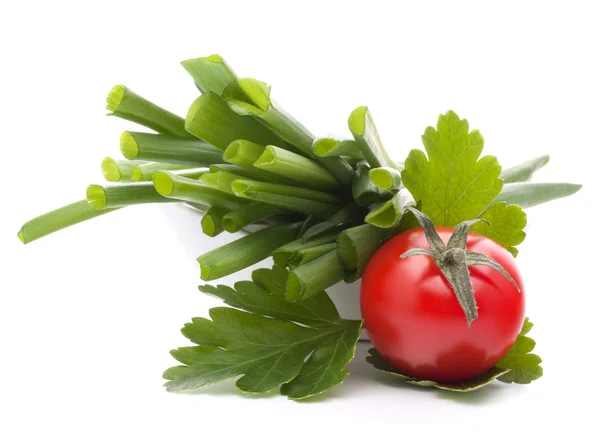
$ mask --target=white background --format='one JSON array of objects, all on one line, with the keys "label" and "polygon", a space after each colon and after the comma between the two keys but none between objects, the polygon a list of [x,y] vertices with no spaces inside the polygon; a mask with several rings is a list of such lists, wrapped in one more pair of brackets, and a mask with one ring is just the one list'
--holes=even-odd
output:
[{"label": "white background", "polygon": [[[0,11],[1,222],[0,305],[0,435],[265,434],[356,434],[386,430],[391,434],[460,434],[523,434],[526,430],[569,430],[576,434],[591,434],[597,426],[598,307],[600,302],[597,274],[598,129],[600,117],[599,14],[593,2],[383,2],[373,1],[349,2],[173,1],[163,2],[87,2],[35,1],[3,2]],[[346,134],[347,115],[358,105],[370,105],[383,139],[393,156],[403,160],[410,148],[421,146],[420,135],[442,112],[453,109],[486,137],[485,151],[507,166],[547,152],[553,159],[539,174],[537,180],[581,182],[585,187],[574,197],[529,210],[528,236],[518,259],[527,286],[528,315],[536,324],[532,333],[544,362],[545,377],[527,387],[496,383],[478,392],[461,396],[406,387],[377,373],[363,361],[367,346],[360,346],[345,383],[313,401],[295,403],[275,394],[256,397],[239,394],[231,382],[188,394],[169,394],[162,389],[161,371],[175,363],[167,351],[188,343],[177,330],[193,316],[204,316],[217,301],[195,291],[200,277],[195,258],[216,243],[198,232],[199,217],[175,207],[147,206],[116,212],[22,247],[16,236],[22,222],[48,210],[82,198],[87,184],[102,181],[99,163],[105,155],[119,157],[118,137],[131,124],[105,116],[104,97],[114,84],[121,83],[166,108],[183,115],[198,93],[178,61],[214,53],[222,54],[240,75],[259,78],[273,85],[273,97],[317,134]]]}]

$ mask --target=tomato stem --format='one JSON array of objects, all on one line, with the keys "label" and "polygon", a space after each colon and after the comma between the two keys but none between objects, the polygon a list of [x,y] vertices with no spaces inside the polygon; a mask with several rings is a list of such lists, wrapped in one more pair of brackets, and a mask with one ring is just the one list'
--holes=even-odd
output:
[{"label": "tomato stem", "polygon": [[404,258],[417,255],[426,255],[432,258],[450,284],[456,296],[458,301],[466,316],[468,327],[478,317],[478,313],[472,283],[470,279],[468,266],[481,265],[490,267],[499,272],[511,282],[520,293],[519,287],[506,270],[496,261],[480,253],[467,250],[466,246],[468,233],[473,225],[480,222],[490,223],[481,219],[476,219],[463,222],[457,225],[446,246],[439,236],[432,222],[428,216],[415,208],[411,207],[409,209],[415,216],[423,229],[426,238],[431,247],[430,249],[420,248],[411,248],[400,256]]}]

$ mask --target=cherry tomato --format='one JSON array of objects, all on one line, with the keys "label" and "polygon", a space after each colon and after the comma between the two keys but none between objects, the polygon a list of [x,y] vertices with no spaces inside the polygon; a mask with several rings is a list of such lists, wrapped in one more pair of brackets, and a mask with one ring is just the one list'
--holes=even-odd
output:
[{"label": "cherry tomato", "polygon": [[[373,344],[383,357],[403,374],[424,380],[432,380],[441,382],[463,380],[482,373],[495,365],[509,350],[517,338],[524,320],[525,298],[522,280],[513,257],[508,251],[491,239],[474,233],[468,233],[467,249],[489,256],[502,265],[519,286],[521,293],[500,273],[487,266],[470,266],[469,270],[479,313],[470,328],[453,290],[432,258],[422,255],[400,258],[403,253],[413,247],[430,248],[421,228],[403,232],[384,244],[372,257],[362,278],[360,303],[366,330]],[[441,238],[446,244],[454,229],[436,227]]]}]

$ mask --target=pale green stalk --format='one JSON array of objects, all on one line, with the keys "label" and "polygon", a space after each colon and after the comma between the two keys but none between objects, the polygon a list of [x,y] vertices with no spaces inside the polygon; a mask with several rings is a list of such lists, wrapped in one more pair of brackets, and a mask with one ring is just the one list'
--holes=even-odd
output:
[{"label": "pale green stalk", "polygon": [[138,95],[129,89],[122,85],[117,85],[112,88],[107,97],[106,109],[110,111],[109,115],[116,116],[128,120],[147,127],[159,133],[177,136],[191,136],[185,129],[185,120],[178,116],[160,107]]},{"label": "pale green stalk", "polygon": [[341,262],[346,273],[345,277],[345,281],[349,283],[359,279],[362,275],[367,264],[375,252],[392,233],[392,229],[385,229],[373,226],[369,224],[365,224],[360,226],[350,228],[340,233],[337,238],[337,255]]},{"label": "pale green stalk", "polygon": [[181,176],[175,175],[165,171],[159,171],[154,176],[153,180],[156,191],[164,197],[182,200],[188,202],[197,203],[209,206],[214,206],[221,207],[233,210],[244,205],[249,204],[248,200],[236,197],[222,192],[206,185],[202,182]]},{"label": "pale green stalk", "polygon": [[293,269],[308,263],[315,259],[324,255],[332,251],[336,251],[337,245],[334,241],[331,243],[317,246],[304,249],[298,251],[292,256],[288,262],[288,266]]},{"label": "pale green stalk", "polygon": [[87,200],[81,200],[39,216],[23,224],[18,234],[19,239],[25,244],[60,230],[118,209],[107,209],[99,210],[90,205]]},{"label": "pale green stalk", "polygon": [[401,186],[401,177],[400,173],[397,169],[386,167],[380,167],[369,170],[369,178],[377,188],[384,190],[389,190],[397,192]]},{"label": "pale green stalk", "polygon": [[130,160],[136,160],[140,159],[191,166],[208,166],[212,164],[223,163],[223,155],[222,151],[215,147],[198,139],[186,137],[177,137],[168,135],[133,132],[126,131],[121,135],[120,142],[120,146],[123,156]]},{"label": "pale green stalk", "polygon": [[337,238],[337,232],[330,231],[322,235],[309,241],[305,241],[301,238],[282,246],[272,253],[273,260],[275,265],[281,267],[287,266],[288,262],[297,252],[319,246],[335,242]]},{"label": "pale green stalk", "polygon": [[505,201],[508,205],[515,204],[525,208],[531,207],[557,199],[569,196],[577,192],[581,189],[582,185],[565,183],[542,183],[518,182],[505,185],[499,195],[494,199],[493,203]]},{"label": "pale green stalk", "polygon": [[129,182],[131,179],[133,169],[140,165],[141,162],[131,162],[127,160],[116,160],[107,156],[101,163],[101,171],[106,181],[113,182]]},{"label": "pale green stalk", "polygon": [[369,164],[371,168],[388,167],[398,169],[394,161],[391,159],[382,143],[370,112],[365,105],[354,110],[351,114],[348,121],[349,128],[355,139],[356,143],[365,159]]},{"label": "pale green stalk", "polygon": [[513,167],[503,170],[499,177],[503,179],[505,184],[517,182],[525,182],[530,180],[535,172],[543,167],[548,163],[550,159],[549,155],[544,155],[527,161]]},{"label": "pale green stalk", "polygon": [[266,146],[264,151],[260,157],[254,162],[254,167],[282,176],[287,177],[312,188],[317,188],[327,190],[335,189],[338,185],[337,180],[325,169],[317,163],[309,159],[289,151],[273,146]]},{"label": "pale green stalk", "polygon": [[223,156],[224,161],[245,168],[252,168],[254,164],[265,151],[265,147],[247,140],[234,140],[225,150]]},{"label": "pale green stalk", "polygon": [[201,278],[206,281],[217,279],[241,270],[265,259],[278,247],[296,238],[301,224],[296,223],[271,226],[224,245],[204,254],[198,258],[201,270]]},{"label": "pale green stalk", "polygon": [[270,145],[284,146],[284,141],[257,120],[251,117],[244,117],[232,111],[222,97],[212,92],[207,92],[194,101],[189,109],[185,122],[185,127],[188,132],[224,151],[230,143],[238,139],[243,139],[264,145]]},{"label": "pale green stalk", "polygon": [[313,151],[315,155],[320,157],[343,156],[347,156],[359,160],[365,159],[364,158],[358,146],[354,140],[340,140],[329,137],[324,137],[322,138],[317,138],[313,144]]},{"label": "pale green stalk", "polygon": [[139,165],[132,170],[131,181],[136,182],[152,181],[154,174],[159,171],[176,171],[189,169],[191,167],[189,165],[185,165],[169,163],[159,162],[152,162],[148,163],[143,163]]},{"label": "pale green stalk", "polygon": [[415,202],[411,195],[406,189],[403,189],[393,196],[392,199],[374,206],[365,218],[365,222],[374,226],[382,228],[392,228],[398,225],[404,213],[409,206],[414,206]]},{"label": "pale green stalk", "polygon": [[208,236],[213,237],[218,235],[224,231],[222,223],[223,217],[231,211],[228,209],[217,206],[211,206],[205,213],[201,221],[201,226],[204,233]]},{"label": "pale green stalk", "polygon": [[114,208],[118,208],[130,205],[135,205],[153,203],[160,203],[169,202],[174,200],[165,198],[157,193],[152,182],[142,182],[138,183],[132,183],[106,186],[94,185],[89,185],[86,191],[86,196],[88,203],[97,209]]},{"label": "pale green stalk", "polygon": [[247,197],[247,194],[254,192],[261,192],[286,196],[295,199],[304,199],[318,202],[334,204],[339,202],[338,198],[331,194],[311,189],[265,182],[261,182],[250,180],[237,179],[233,181],[231,186],[234,194],[241,197],[251,198],[251,195]]},{"label": "pale green stalk", "polygon": [[360,206],[364,206],[389,200],[394,194],[390,191],[384,191],[379,189],[374,185],[369,176],[369,168],[366,162],[362,160],[357,166],[357,168],[352,186],[352,195],[356,203]]},{"label": "pale green stalk", "polygon": [[186,60],[180,63],[194,80],[201,92],[213,92],[221,96],[224,89],[238,78],[236,74],[221,56],[217,55]]},{"label": "pale green stalk", "polygon": [[[234,233],[241,230],[248,225],[261,221],[273,221],[268,218],[279,216],[296,214],[297,213],[280,207],[262,203],[252,203],[233,210],[222,218],[222,225],[228,233]],[[296,217],[300,220],[300,215]]]},{"label": "pale green stalk", "polygon": [[344,279],[344,271],[335,251],[331,251],[326,254],[319,257],[291,271],[286,284],[286,291],[285,298],[289,301],[296,301],[303,300],[323,291]]},{"label": "pale green stalk", "polygon": [[311,227],[304,233],[303,238],[304,241],[309,241],[315,238],[318,238],[322,235],[336,228],[341,228],[346,225],[350,225],[353,223],[362,223],[366,214],[366,210],[358,206],[353,202],[347,205],[325,221],[318,223]]}]

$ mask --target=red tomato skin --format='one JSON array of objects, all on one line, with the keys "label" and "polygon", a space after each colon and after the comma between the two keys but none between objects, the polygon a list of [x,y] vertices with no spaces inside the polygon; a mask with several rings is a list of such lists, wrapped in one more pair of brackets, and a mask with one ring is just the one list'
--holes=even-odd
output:
[{"label": "red tomato skin", "polygon": [[[508,251],[491,239],[474,233],[469,233],[466,248],[486,255],[500,263],[520,287],[521,293],[501,274],[489,267],[473,266],[469,268],[479,315],[468,328],[465,316],[452,289],[435,263],[429,256],[420,255],[401,259],[400,255],[412,247],[430,248],[422,229],[418,228],[403,232],[384,244],[372,257],[362,278],[360,299],[361,311],[370,340],[383,357],[403,374],[419,379],[446,382],[463,380],[481,374],[495,365],[509,350],[519,334],[525,315],[525,295],[522,280],[514,259]],[[435,227],[445,244],[452,234],[452,228]]]}]

